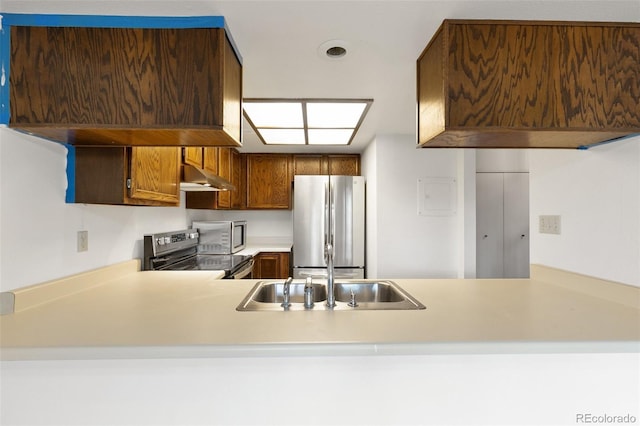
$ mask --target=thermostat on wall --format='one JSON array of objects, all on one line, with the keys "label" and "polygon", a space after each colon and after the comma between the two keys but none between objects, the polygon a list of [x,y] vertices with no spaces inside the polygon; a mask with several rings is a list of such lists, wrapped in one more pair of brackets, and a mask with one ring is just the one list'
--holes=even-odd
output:
[{"label": "thermostat on wall", "polygon": [[455,215],[457,206],[456,179],[447,177],[425,177],[423,178],[418,178],[417,186],[418,206],[418,215],[423,216],[448,216]]}]

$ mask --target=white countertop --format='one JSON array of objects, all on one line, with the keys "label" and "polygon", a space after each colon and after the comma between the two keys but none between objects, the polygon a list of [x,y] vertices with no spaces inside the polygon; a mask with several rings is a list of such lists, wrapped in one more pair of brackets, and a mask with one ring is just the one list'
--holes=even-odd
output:
[{"label": "white countertop", "polygon": [[245,248],[237,253],[235,254],[244,255],[250,255],[254,256],[261,252],[290,252],[292,248],[292,243],[289,238],[273,237],[253,237],[248,239],[247,243]]},{"label": "white countertop", "polygon": [[[43,285],[14,292],[16,312],[0,316],[0,353],[3,360],[22,359],[62,359],[133,358],[343,354],[503,353],[570,352],[640,352],[640,289],[544,269],[540,279],[472,280],[450,279],[399,279],[394,281],[425,305],[428,309],[411,311],[316,311],[239,312],[235,309],[257,280],[220,280],[213,274],[202,271],[138,271],[138,261],[131,261]],[[584,281],[597,286],[596,291],[582,292],[574,289]],[[548,282],[553,279],[563,281],[557,285]],[[34,296],[46,290],[46,296]]]}]

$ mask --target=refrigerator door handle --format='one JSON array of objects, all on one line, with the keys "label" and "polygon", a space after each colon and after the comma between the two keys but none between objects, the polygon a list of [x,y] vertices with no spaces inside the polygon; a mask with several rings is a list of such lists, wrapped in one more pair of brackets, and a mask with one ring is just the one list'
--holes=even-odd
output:
[{"label": "refrigerator door handle", "polygon": [[[330,231],[330,212],[329,214],[330,206],[330,182],[325,182],[324,205],[323,217],[324,219],[324,244],[323,251],[326,247],[326,246],[330,241],[329,237]],[[325,261],[326,259],[326,252],[325,254]]]},{"label": "refrigerator door handle", "polygon": [[335,226],[336,222],[335,213],[335,194],[331,184],[331,178],[329,181],[329,197],[330,203],[329,207],[330,215],[330,224],[329,239],[330,243],[335,251]]}]

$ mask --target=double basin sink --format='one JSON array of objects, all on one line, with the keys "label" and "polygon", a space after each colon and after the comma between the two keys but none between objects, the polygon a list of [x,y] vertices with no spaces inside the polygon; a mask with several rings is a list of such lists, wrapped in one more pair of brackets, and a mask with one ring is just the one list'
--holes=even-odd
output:
[{"label": "double basin sink", "polygon": [[290,305],[286,308],[282,307],[283,300],[284,280],[276,280],[274,281],[261,281],[256,284],[237,307],[237,311],[271,311],[294,310],[406,310],[426,309],[424,305],[411,296],[393,281],[365,280],[355,281],[357,280],[338,281],[334,282],[335,307],[331,308],[326,307],[327,291],[326,282],[313,283],[313,306],[305,307],[304,300],[305,282],[294,280],[290,285]]}]

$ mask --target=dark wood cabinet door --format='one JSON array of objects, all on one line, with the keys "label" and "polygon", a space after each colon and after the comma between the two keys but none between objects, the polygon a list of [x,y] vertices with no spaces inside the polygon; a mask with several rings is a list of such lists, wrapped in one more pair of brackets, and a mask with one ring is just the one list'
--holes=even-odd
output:
[{"label": "dark wood cabinet door", "polygon": [[330,154],[326,155],[318,154],[296,154],[293,158],[293,175],[343,175],[356,176],[360,175],[360,154]]},{"label": "dark wood cabinet door", "polygon": [[282,252],[265,252],[257,255],[255,259],[253,274],[253,278],[258,279],[286,279],[289,275],[289,253]]},{"label": "dark wood cabinet door", "polygon": [[294,155],[294,175],[326,175],[328,171],[327,170],[327,163],[324,155],[310,155],[304,154],[306,155]]},{"label": "dark wood cabinet door", "polygon": [[252,209],[291,209],[291,180],[290,165],[292,160],[292,156],[288,154],[255,154],[247,156],[247,208]]},{"label": "dark wood cabinet door", "polygon": [[328,165],[328,173],[331,175],[335,175],[360,176],[360,159],[359,155],[328,155],[327,159]]}]

